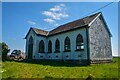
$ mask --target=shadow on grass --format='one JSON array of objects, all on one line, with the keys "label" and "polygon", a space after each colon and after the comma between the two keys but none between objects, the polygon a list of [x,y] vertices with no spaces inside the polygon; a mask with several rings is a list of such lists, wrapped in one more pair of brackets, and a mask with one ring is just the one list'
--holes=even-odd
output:
[{"label": "shadow on grass", "polygon": [[[43,78],[12,78],[10,77],[6,78],[2,78],[2,80],[102,80],[100,79],[96,79],[92,77],[87,76],[89,77],[87,78],[55,78],[50,76],[46,76]],[[106,80],[108,79],[103,79]]]},{"label": "shadow on grass", "polygon": [[69,61],[55,60],[24,60],[20,61],[7,59],[8,60],[6,60],[2,62],[8,61],[12,62],[12,61],[16,62],[25,63],[33,64],[46,65],[58,67],[77,67],[86,66],[90,66],[85,64],[80,64],[80,62],[76,61]]}]

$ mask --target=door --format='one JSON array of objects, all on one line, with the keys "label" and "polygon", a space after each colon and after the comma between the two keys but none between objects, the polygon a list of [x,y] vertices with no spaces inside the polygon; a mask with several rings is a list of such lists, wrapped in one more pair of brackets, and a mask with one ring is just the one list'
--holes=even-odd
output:
[{"label": "door", "polygon": [[29,44],[28,49],[28,59],[32,59],[33,49],[33,44]]},{"label": "door", "polygon": [[32,35],[29,40],[28,49],[28,59],[32,59],[33,49],[33,40]]}]

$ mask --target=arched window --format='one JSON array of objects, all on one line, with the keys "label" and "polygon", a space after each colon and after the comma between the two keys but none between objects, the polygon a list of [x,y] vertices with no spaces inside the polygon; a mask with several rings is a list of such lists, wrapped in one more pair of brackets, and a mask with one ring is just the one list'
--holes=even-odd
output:
[{"label": "arched window", "polygon": [[55,46],[55,52],[60,52],[60,43],[58,39],[56,39]]},{"label": "arched window", "polygon": [[70,41],[69,37],[67,37],[65,38],[64,49],[66,51],[70,51]]},{"label": "arched window", "polygon": [[51,40],[49,40],[48,47],[48,53],[52,53],[52,44]]},{"label": "arched window", "polygon": [[83,38],[81,34],[78,34],[77,38],[76,39],[76,50],[83,50],[84,48]]},{"label": "arched window", "polygon": [[39,51],[40,53],[44,53],[45,52],[44,49],[45,49],[44,45],[44,41],[42,39],[39,44]]},{"label": "arched window", "polygon": [[33,44],[33,40],[32,35],[29,40],[29,44]]}]

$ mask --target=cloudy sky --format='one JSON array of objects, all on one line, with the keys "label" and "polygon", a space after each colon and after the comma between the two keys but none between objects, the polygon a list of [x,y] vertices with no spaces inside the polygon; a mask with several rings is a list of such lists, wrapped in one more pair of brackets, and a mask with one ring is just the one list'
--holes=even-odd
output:
[{"label": "cloudy sky", "polygon": [[[49,31],[55,28],[60,25],[82,18],[86,16],[90,13],[102,7],[107,4],[109,4],[109,2],[70,2],[72,3],[64,2],[66,3],[62,2],[28,2],[10,3],[6,2],[8,3],[3,3],[2,8],[2,15],[3,19],[2,26],[3,26],[2,31],[3,41],[7,43],[12,51],[14,49],[19,49],[23,51],[25,51],[25,40],[24,38],[28,31],[30,27],[34,27]],[[113,36],[112,39],[113,56],[118,54],[118,20],[118,8],[117,3],[112,3],[107,7],[97,11],[98,12],[102,12],[104,17],[111,32]]]}]

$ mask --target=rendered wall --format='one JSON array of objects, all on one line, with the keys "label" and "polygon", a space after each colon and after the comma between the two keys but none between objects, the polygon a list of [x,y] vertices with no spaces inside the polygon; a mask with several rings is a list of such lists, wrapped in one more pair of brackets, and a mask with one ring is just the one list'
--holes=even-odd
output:
[{"label": "rendered wall", "polygon": [[[26,55],[28,58],[28,50],[29,40],[31,36],[33,39],[33,47],[34,48],[35,40],[34,40],[36,36],[34,32],[32,31],[34,30],[30,30],[28,37],[27,35],[26,44]],[[35,50],[33,48],[33,52],[34,54]]]},{"label": "rendered wall", "polygon": [[[34,52],[34,54],[36,57],[34,58],[39,59],[50,59],[65,60],[78,60],[87,59],[87,51],[86,36],[86,29],[84,28],[80,28],[82,29],[78,29],[71,31],[59,34],[45,38],[46,37],[36,36],[36,40],[35,49],[33,49],[37,52]],[[81,34],[83,36],[84,42],[84,51],[75,51],[76,49],[76,37],[79,35],[77,34]],[[68,36],[70,38],[71,48],[71,52],[64,52],[64,44],[65,38]],[[45,52],[47,53],[39,53],[38,54],[39,44],[37,43],[40,43],[38,42],[42,40],[44,40],[45,44]],[[59,39],[60,43],[60,53],[54,53],[55,49],[55,43],[56,39]],[[48,41],[51,40],[52,42],[52,53],[48,53],[47,54],[48,51]],[[57,56],[59,57],[56,57]],[[66,57],[67,56],[69,57]]]}]

